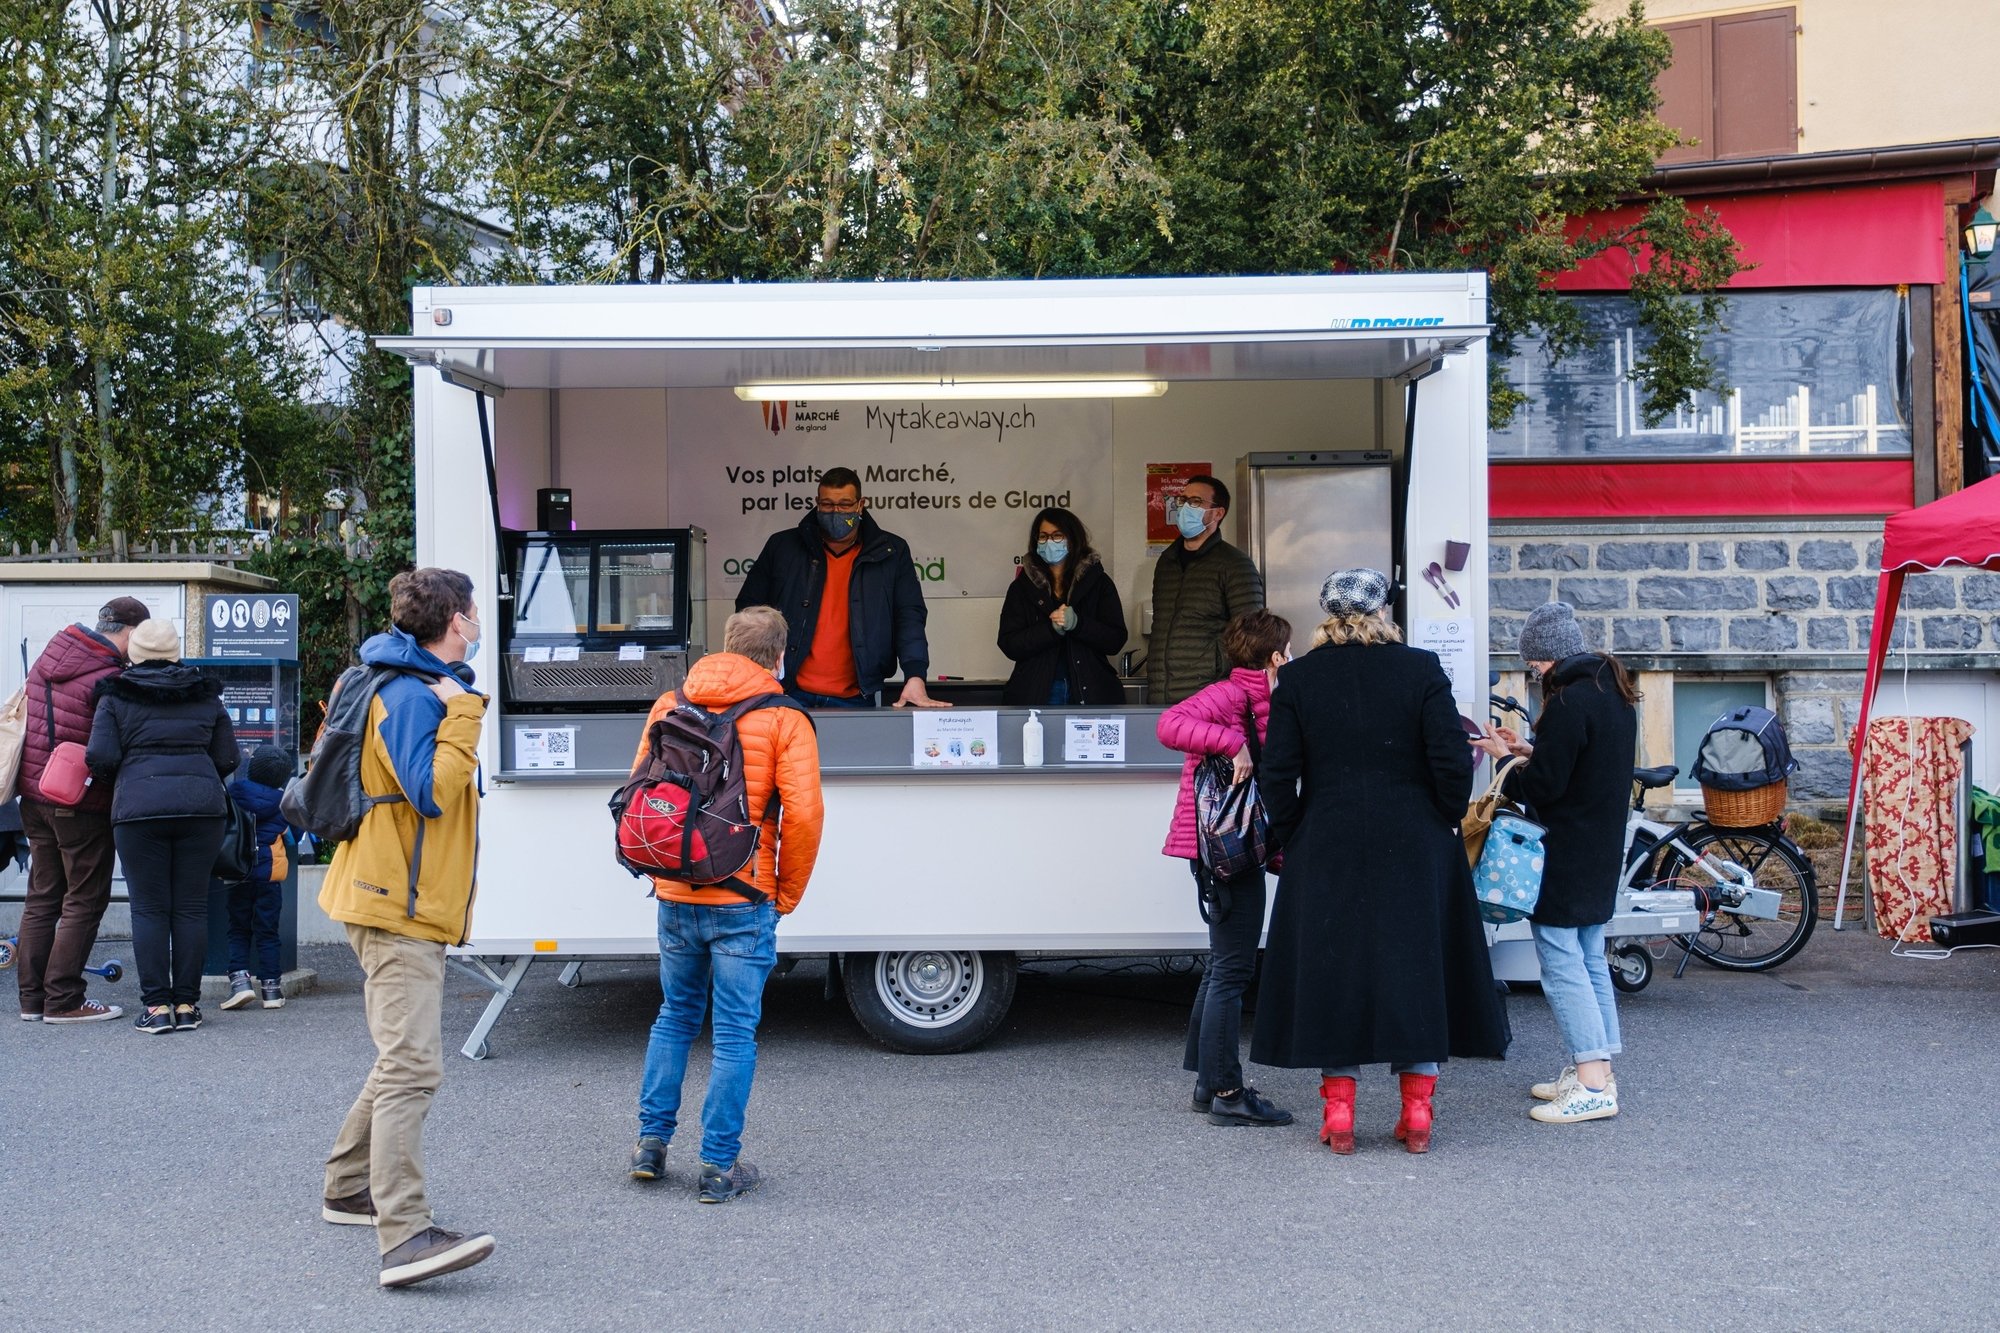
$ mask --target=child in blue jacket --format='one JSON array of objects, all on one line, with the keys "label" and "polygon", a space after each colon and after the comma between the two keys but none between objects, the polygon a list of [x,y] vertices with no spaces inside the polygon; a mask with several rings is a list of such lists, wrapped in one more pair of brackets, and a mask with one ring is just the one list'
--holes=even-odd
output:
[{"label": "child in blue jacket", "polygon": [[[229,796],[256,819],[258,852],[250,877],[228,883],[230,995],[219,1006],[225,1010],[242,1008],[261,996],[262,1008],[277,1009],[285,1004],[280,970],[278,933],[284,881],[289,871],[288,835],[296,838],[279,809],[283,789],[295,773],[295,756],[276,745],[262,745],[252,754],[246,775],[229,784]],[[251,968],[253,945],[257,964],[254,980]]]}]

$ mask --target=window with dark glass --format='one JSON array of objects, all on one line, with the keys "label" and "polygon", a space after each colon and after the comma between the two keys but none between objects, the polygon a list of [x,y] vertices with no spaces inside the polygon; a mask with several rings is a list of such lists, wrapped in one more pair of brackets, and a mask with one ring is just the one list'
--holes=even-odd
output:
[{"label": "window with dark glass", "polygon": [[1556,363],[1538,338],[1521,338],[1503,367],[1505,378],[1527,398],[1507,426],[1489,433],[1490,455],[1500,458],[1909,454],[1911,447],[1908,359],[1908,298],[1891,288],[1736,292],[1727,299],[1722,326],[1704,345],[1717,366],[1720,391],[1695,393],[1662,422],[1645,421],[1645,387],[1630,372],[1649,346],[1630,298],[1620,295],[1572,296],[1591,334],[1585,347]]}]

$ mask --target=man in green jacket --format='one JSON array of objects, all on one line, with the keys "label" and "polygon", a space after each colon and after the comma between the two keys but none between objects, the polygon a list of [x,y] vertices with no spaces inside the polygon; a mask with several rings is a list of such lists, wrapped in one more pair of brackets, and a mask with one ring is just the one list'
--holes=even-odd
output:
[{"label": "man in green jacket", "polygon": [[1214,476],[1200,475],[1187,480],[1178,496],[1168,502],[1168,516],[1181,535],[1156,558],[1152,591],[1152,625],[1148,645],[1148,702],[1155,705],[1175,705],[1228,674],[1230,666],[1221,646],[1221,631],[1233,617],[1265,607],[1263,580],[1250,556],[1222,539],[1219,530],[1231,502],[1228,487]]}]

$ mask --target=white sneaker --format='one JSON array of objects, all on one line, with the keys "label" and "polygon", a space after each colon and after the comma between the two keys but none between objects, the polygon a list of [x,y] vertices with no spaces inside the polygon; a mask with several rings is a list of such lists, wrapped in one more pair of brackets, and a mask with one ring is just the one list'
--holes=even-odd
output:
[{"label": "white sneaker", "polygon": [[[1531,1086],[1530,1095],[1538,1101],[1556,1101],[1568,1088],[1578,1083],[1576,1066],[1567,1064],[1555,1081],[1537,1083]],[[1616,1076],[1614,1071],[1608,1078],[1608,1086],[1615,1096],[1616,1086]]]},{"label": "white sneaker", "polygon": [[1574,1081],[1556,1099],[1531,1107],[1529,1115],[1541,1123],[1567,1124],[1615,1117],[1618,1113],[1616,1086],[1609,1084],[1602,1091],[1593,1091]]},{"label": "white sneaker", "polygon": [[1576,1067],[1572,1065],[1565,1065],[1555,1081],[1534,1083],[1530,1089],[1530,1094],[1535,1100],[1546,1102],[1557,1100],[1566,1090],[1577,1082]]}]

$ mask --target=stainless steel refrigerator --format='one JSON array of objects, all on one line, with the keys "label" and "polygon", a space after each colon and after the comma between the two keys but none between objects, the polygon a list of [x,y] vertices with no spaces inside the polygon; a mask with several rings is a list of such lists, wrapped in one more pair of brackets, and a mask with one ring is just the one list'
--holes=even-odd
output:
[{"label": "stainless steel refrigerator", "polygon": [[1268,607],[1293,625],[1293,653],[1302,654],[1310,648],[1312,631],[1324,617],[1317,602],[1326,576],[1340,568],[1369,565],[1395,578],[1392,466],[1389,453],[1381,451],[1297,451],[1247,454],[1238,466],[1239,541],[1264,574]]}]

